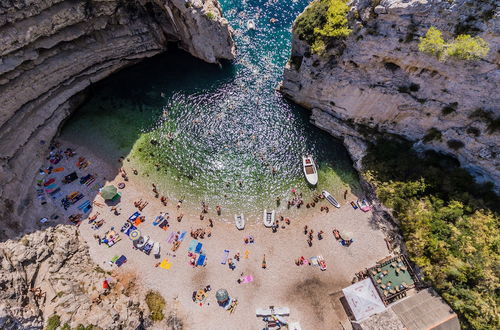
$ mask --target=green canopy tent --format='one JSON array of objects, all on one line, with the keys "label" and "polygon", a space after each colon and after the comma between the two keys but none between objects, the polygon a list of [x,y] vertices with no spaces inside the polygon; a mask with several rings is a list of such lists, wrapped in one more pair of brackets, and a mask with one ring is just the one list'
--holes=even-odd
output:
[{"label": "green canopy tent", "polygon": [[106,186],[103,188],[102,188],[100,192],[103,199],[107,200],[111,200],[117,197],[118,194],[117,189],[117,188],[111,185],[112,186]]}]

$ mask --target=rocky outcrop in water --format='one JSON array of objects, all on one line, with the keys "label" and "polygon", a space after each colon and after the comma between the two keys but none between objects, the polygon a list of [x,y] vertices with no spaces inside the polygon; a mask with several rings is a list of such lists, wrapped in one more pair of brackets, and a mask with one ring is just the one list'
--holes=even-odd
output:
[{"label": "rocky outcrop in water", "polygon": [[81,94],[87,87],[117,71],[142,59],[166,51],[169,42],[174,42],[195,56],[208,62],[216,62],[222,59],[234,59],[235,48],[228,22],[221,17],[221,10],[217,0],[134,0],[130,1],[108,0],[46,0],[42,1],[22,0],[0,1],[0,211],[1,222],[12,229],[19,230],[19,219],[32,204],[32,183],[40,159],[47,150],[42,141],[50,141],[55,135],[63,121],[82,100]]},{"label": "rocky outcrop in water", "polygon": [[[350,3],[349,23],[353,31],[346,41],[335,43],[324,56],[311,54],[310,46],[294,36],[291,60],[286,66],[281,91],[294,101],[312,110],[312,122],[319,127],[344,140],[358,168],[364,153],[364,142],[373,139],[373,131],[395,134],[416,142],[418,146],[429,148],[456,156],[462,164],[477,174],[496,183],[500,182],[500,151],[499,138],[500,100],[498,89],[500,85],[499,54],[499,36],[498,1],[457,0],[453,1],[421,0],[385,0],[379,1],[355,0]],[[418,51],[419,37],[424,35],[431,25],[443,31],[445,40],[464,33],[480,36],[488,42],[491,49],[486,59],[474,61],[464,61],[451,58],[444,62]]]},{"label": "rocky outcrop in water", "polygon": [[[147,308],[144,302],[144,293],[136,283],[134,274],[105,272],[91,261],[86,243],[79,238],[76,227],[60,226],[28,235],[17,241],[7,241],[0,244],[0,329],[42,329],[49,318],[54,315],[59,318],[61,326],[67,323],[73,329],[80,325],[97,325],[102,329],[136,329],[147,317]],[[109,279],[111,289],[106,293],[102,288],[103,279]]]}]

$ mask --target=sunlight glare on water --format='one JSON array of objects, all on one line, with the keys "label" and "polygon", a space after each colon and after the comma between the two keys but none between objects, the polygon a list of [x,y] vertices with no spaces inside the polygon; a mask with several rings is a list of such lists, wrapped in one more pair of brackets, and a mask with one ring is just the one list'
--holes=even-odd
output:
[{"label": "sunlight glare on water", "polygon": [[[277,196],[286,199],[292,187],[300,189],[307,195],[312,193],[304,181],[301,165],[301,155],[313,154],[320,168],[320,183],[318,189],[326,188],[334,193],[344,189],[344,184],[355,184],[356,178],[345,150],[341,144],[309,123],[308,112],[286,101],[275,89],[282,77],[283,68],[289,57],[292,21],[308,4],[306,0],[292,1],[247,1],[221,0],[224,14],[234,29],[238,53],[237,58],[233,63],[225,63],[222,68],[196,60],[181,51],[173,50],[125,70],[106,80],[77,114],[69,127],[92,127],[97,135],[103,135],[119,146],[121,152],[130,152],[130,156],[166,194],[198,203],[202,200],[245,212],[259,212],[266,207],[273,207]],[[246,23],[253,19],[256,30],[249,30]]]}]

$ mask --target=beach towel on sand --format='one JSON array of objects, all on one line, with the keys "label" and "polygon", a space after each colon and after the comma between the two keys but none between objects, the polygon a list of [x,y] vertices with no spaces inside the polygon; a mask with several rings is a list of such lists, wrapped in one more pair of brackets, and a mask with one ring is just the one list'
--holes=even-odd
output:
[{"label": "beach towel on sand", "polygon": [[130,219],[128,220],[132,221],[136,219],[136,218],[140,216],[140,212],[136,212],[128,218]]},{"label": "beach towel on sand", "polygon": [[201,254],[198,259],[197,264],[197,266],[203,266],[205,265],[206,257],[205,255]]},{"label": "beach towel on sand", "polygon": [[185,237],[187,233],[187,231],[183,231],[180,235],[178,239],[178,241],[182,242]]},{"label": "beach towel on sand", "polygon": [[194,252],[198,243],[198,241],[194,239],[190,242],[188,249],[189,252]]},{"label": "beach towel on sand", "polygon": [[162,269],[167,269],[167,270],[171,268],[171,263],[168,262],[168,259],[164,259],[160,264],[159,267],[164,268]]},{"label": "beach towel on sand", "polygon": [[200,253],[202,249],[202,245],[203,247],[202,243],[198,243],[196,247],[194,252],[196,253]]},{"label": "beach towel on sand", "polygon": [[115,264],[119,267],[124,264],[127,260],[127,259],[123,254],[122,256],[118,258],[115,262]]},{"label": "beach towel on sand", "polygon": [[228,250],[224,250],[224,254],[222,260],[221,259],[221,264],[225,265],[227,261],[230,251]]},{"label": "beach towel on sand", "polygon": [[253,277],[252,275],[249,275],[245,276],[241,278],[241,282],[240,283],[244,284],[248,283],[253,282]]},{"label": "beach towel on sand", "polygon": [[167,238],[167,243],[170,243],[168,244],[172,243],[176,233],[175,232],[171,232],[171,233],[168,239]]},{"label": "beach towel on sand", "polygon": [[45,188],[46,187],[50,185],[55,182],[55,179],[53,178],[51,178],[47,180],[44,184]]}]

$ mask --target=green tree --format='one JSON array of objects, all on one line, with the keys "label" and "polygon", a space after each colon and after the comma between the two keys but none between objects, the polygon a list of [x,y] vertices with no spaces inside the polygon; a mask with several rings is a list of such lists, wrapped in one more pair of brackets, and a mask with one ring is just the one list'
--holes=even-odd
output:
[{"label": "green tree", "polygon": [[440,59],[443,57],[446,45],[445,41],[442,37],[442,32],[435,27],[431,26],[427,32],[425,36],[420,38],[419,49],[422,52],[430,54],[435,56]]},{"label": "green tree", "polygon": [[349,7],[344,0],[329,0],[328,9],[326,15],[326,23],[321,27],[317,27],[314,29],[314,33],[321,36],[325,37],[334,38],[340,38],[347,37],[352,30],[348,27],[347,13],[349,12]]},{"label": "green tree", "polygon": [[348,26],[348,22],[347,15],[350,9],[345,0],[316,0],[309,5],[306,9],[297,19],[294,25],[294,32],[298,35],[299,39],[306,41],[311,45],[311,52],[321,55],[325,53],[326,47],[329,40],[336,39],[341,39],[347,37],[351,31]]},{"label": "green tree", "polygon": [[463,60],[477,60],[486,57],[490,49],[488,43],[480,37],[471,37],[473,36],[463,34],[448,42],[445,41],[442,37],[442,32],[436,28],[431,26],[424,37],[420,37],[419,51],[435,56],[440,60],[444,60],[449,57],[452,57]]},{"label": "green tree", "polygon": [[459,315],[464,329],[489,329],[498,328],[499,316],[497,311],[499,283],[498,278],[500,241],[498,196],[493,192],[491,185],[475,183],[473,177],[454,160],[436,153],[428,152],[422,155],[413,151],[410,144],[393,141],[380,141],[375,145],[371,146],[363,160],[364,175],[376,188],[377,195],[386,206],[391,207],[395,216],[399,221],[409,255],[422,271],[425,277]]},{"label": "green tree", "polygon": [[469,60],[480,59],[486,57],[490,49],[489,45],[485,40],[480,37],[472,37],[469,35],[459,35],[454,41],[450,43],[446,51],[447,55],[455,57],[461,59],[465,60]]}]

